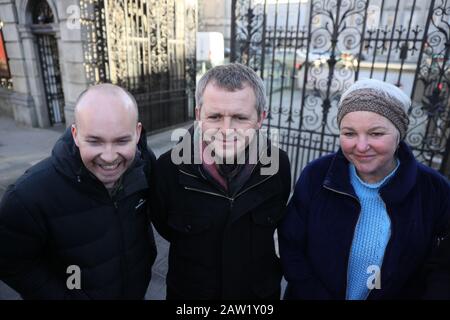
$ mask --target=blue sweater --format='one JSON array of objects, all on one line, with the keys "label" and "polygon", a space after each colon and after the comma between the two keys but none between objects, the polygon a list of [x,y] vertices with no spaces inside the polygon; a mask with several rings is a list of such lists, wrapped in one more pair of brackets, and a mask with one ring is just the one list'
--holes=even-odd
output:
[{"label": "blue sweater", "polygon": [[370,292],[369,285],[373,288],[379,288],[375,280],[379,275],[380,272],[385,250],[391,234],[391,222],[387,212],[385,204],[378,193],[380,189],[395,173],[400,165],[398,160],[397,165],[393,171],[381,181],[371,184],[365,182],[360,179],[356,172],[355,165],[349,164],[350,176],[350,181],[359,199],[361,206],[361,210],[355,230],[348,264],[347,291],[346,298],[349,300],[365,300]]}]

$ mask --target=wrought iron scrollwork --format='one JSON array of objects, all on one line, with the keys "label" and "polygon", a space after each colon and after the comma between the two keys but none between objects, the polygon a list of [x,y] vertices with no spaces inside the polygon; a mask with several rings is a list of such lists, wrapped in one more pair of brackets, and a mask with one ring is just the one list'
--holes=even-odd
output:
[{"label": "wrought iron scrollwork", "polygon": [[234,14],[236,18],[236,38],[237,50],[235,51],[236,57],[234,58],[242,63],[250,66],[259,72],[261,69],[261,51],[264,46],[262,42],[263,40],[264,6],[260,1],[251,1],[239,0],[236,5]]},{"label": "wrought iron scrollwork", "polygon": [[429,9],[431,18],[427,35],[424,42],[422,60],[420,61],[417,78],[418,85],[417,86],[421,95],[420,104],[414,105],[411,111],[412,124],[407,139],[410,144],[416,146],[418,155],[423,161],[432,166],[443,165],[443,158],[448,158],[449,150],[446,150],[448,142],[450,138],[450,95],[449,91],[450,87],[450,27],[449,23],[450,15],[450,5],[445,1],[436,1],[434,7]]},{"label": "wrought iron scrollwork", "polygon": [[[269,103],[269,116],[264,125],[270,128],[278,128],[284,136],[285,149],[293,154],[292,162],[296,172],[313,158],[314,151],[318,151],[317,156],[338,147],[337,105],[342,93],[356,80],[363,78],[375,78],[395,84],[412,97],[413,104],[409,111],[410,125],[406,140],[412,146],[417,159],[442,171],[446,162],[450,162],[450,68],[450,2],[443,0],[433,0],[428,2],[399,0],[392,3],[372,0],[315,0],[305,1],[234,0],[232,28],[236,34],[231,38],[236,60],[247,64],[259,72],[266,84]],[[313,139],[310,144],[304,143],[304,139]]]}]

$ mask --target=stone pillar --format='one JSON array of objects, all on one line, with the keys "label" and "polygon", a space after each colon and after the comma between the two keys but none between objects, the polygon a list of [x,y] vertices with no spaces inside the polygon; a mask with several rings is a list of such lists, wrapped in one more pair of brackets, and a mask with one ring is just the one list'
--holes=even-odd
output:
[{"label": "stone pillar", "polygon": [[78,0],[63,0],[55,2],[59,16],[59,33],[58,44],[60,59],[61,76],[62,80],[65,99],[65,112],[66,126],[70,126],[73,122],[73,116],[75,103],[80,93],[88,87],[89,85],[85,70],[83,46],[85,40],[83,37],[80,20],[80,6]]},{"label": "stone pillar", "polygon": [[13,85],[13,91],[10,97],[10,105],[12,109],[9,113],[14,115],[16,122],[29,126],[37,126],[38,124],[33,100],[31,98],[26,65],[25,60],[25,52],[21,40],[21,36],[18,27],[18,17],[15,2],[11,0],[0,0],[0,18],[3,22],[3,33],[5,41],[5,45],[8,56]]},{"label": "stone pillar", "polygon": [[198,6],[198,19],[199,23],[198,27],[199,31],[208,32],[219,32],[223,34],[224,40],[225,48],[230,48],[231,19],[231,0],[200,0]]},{"label": "stone pillar", "polygon": [[[20,37],[22,41],[23,51],[24,53],[23,58],[25,70],[24,71],[24,75],[28,88],[28,92],[32,97],[37,120],[37,125],[40,127],[49,127],[50,125],[49,113],[46,100],[45,91],[40,65],[38,48],[36,44],[36,37],[31,31],[29,25],[19,24],[18,28]],[[17,90],[17,91],[21,92],[23,91]]]}]

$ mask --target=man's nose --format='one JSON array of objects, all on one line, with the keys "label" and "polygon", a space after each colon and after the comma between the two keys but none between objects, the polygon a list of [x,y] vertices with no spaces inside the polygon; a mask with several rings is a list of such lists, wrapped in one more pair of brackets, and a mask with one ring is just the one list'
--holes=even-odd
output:
[{"label": "man's nose", "polygon": [[221,127],[221,131],[223,135],[224,136],[225,136],[229,135],[233,133],[233,127],[232,118],[230,117],[224,117],[223,120]]},{"label": "man's nose", "polygon": [[231,117],[229,117],[225,116],[223,119],[222,128],[220,128],[224,131],[223,132],[232,128],[232,121]]},{"label": "man's nose", "polygon": [[116,153],[115,149],[112,144],[106,144],[104,149],[100,157],[101,157],[102,161],[109,163],[111,163],[115,161],[117,157],[117,153]]}]

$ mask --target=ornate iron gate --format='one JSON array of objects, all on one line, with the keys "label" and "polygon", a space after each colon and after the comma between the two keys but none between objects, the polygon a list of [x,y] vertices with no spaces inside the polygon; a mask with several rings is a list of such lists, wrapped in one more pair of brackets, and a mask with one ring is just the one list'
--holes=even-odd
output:
[{"label": "ornate iron gate", "polygon": [[242,62],[257,70],[266,83],[269,102],[269,115],[265,125],[270,129],[279,128],[281,146],[289,153],[295,180],[303,167],[310,161],[322,155],[337,150],[339,141],[336,118],[337,104],[342,92],[356,80],[362,78],[374,78],[394,83],[412,97],[413,104],[409,112],[411,122],[406,140],[411,146],[420,161],[443,172],[449,161],[450,143],[450,106],[449,102],[450,66],[450,3],[443,0],[414,1],[398,0],[390,1],[376,0],[232,0],[231,60]]},{"label": "ornate iron gate", "polygon": [[136,97],[141,121],[149,132],[185,121],[194,116],[195,63],[196,1],[190,0],[165,0],[161,1],[153,0],[81,0],[81,7],[83,30],[87,41],[85,48],[86,73],[92,83],[109,82],[118,84],[126,88]]},{"label": "ornate iron gate", "polygon": [[64,123],[64,109],[65,101],[62,85],[57,42],[52,25],[54,22],[54,15],[49,5],[46,0],[33,1],[32,14],[32,31],[35,35],[39,54],[39,58],[44,88],[46,102],[49,113],[49,118],[51,125]]},{"label": "ornate iron gate", "polygon": [[56,38],[52,35],[44,34],[36,35],[38,45],[42,76],[43,76],[46,101],[49,112],[50,121],[52,125],[60,123],[64,123],[64,96],[62,86],[61,75],[59,65],[58,51]]}]

